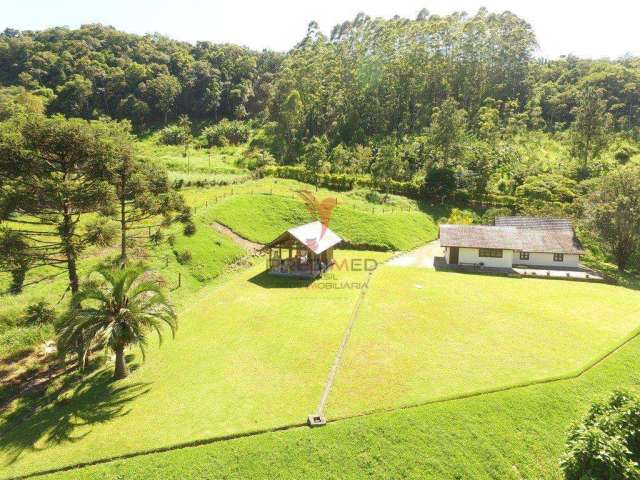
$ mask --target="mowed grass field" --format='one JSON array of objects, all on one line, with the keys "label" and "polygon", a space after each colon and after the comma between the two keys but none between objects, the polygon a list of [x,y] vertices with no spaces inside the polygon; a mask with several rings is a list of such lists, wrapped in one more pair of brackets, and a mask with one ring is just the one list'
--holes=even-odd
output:
[{"label": "mowed grass field", "polygon": [[[334,210],[329,222],[329,227],[351,245],[386,250],[408,250],[437,238],[437,227],[435,221],[430,215],[419,211],[399,211],[384,213],[372,213],[348,204],[344,205],[339,204]],[[222,200],[208,209],[208,218],[222,223],[244,237],[260,243],[267,243],[289,228],[311,221],[312,217],[300,199],[275,195],[242,193]]]},{"label": "mowed grass field", "polygon": [[569,425],[583,416],[593,401],[608,398],[613,390],[622,388],[640,392],[640,338],[636,338],[579,378],[474,397],[337,421],[319,429],[300,428],[128,459],[48,476],[47,480],[134,480],[161,479],[165,480],[238,479],[345,479],[384,478],[442,480],[484,480],[563,479],[559,464]]},{"label": "mowed grass field", "polygon": [[[61,399],[22,422],[32,405],[26,404],[2,419],[0,442],[5,477],[221,435],[301,423],[315,409],[328,372],[359,293],[356,289],[309,288],[304,284],[262,275],[263,264],[232,275],[226,283],[204,288],[182,313],[178,338],[153,351],[127,381],[113,384],[100,371],[70,397]],[[640,298],[637,292],[607,285],[466,275],[382,266],[374,275],[329,398],[328,418],[332,419],[541,378],[574,371],[622,340],[639,325]],[[607,385],[632,387],[638,383],[630,366],[637,360],[638,344],[635,340],[604,363],[578,379],[412,409],[339,422],[318,430],[299,429],[164,454],[156,466],[144,457],[78,472],[79,478],[143,478],[298,477],[358,477],[360,467],[370,474],[446,478],[465,471],[463,478],[520,478],[510,468],[517,463],[518,472],[557,474],[557,457],[568,422],[598,394],[607,394]],[[337,283],[363,280],[366,273],[338,271],[334,276]],[[365,252],[339,252],[339,258],[373,257],[382,260],[388,255]],[[179,474],[191,457],[195,463],[183,477]],[[338,463],[323,471],[323,459]],[[490,439],[502,434],[504,440],[495,444]],[[487,475],[491,468],[503,475]],[[544,307],[533,307],[544,298]],[[610,368],[609,378],[600,372]],[[626,353],[635,347],[636,356]]]},{"label": "mowed grass field", "polygon": [[[0,417],[0,477],[6,477],[205,438],[302,422],[315,410],[328,372],[359,293],[356,289],[328,291],[309,287],[305,282],[285,280],[263,274],[264,264],[260,262],[253,267],[232,275],[227,282],[202,288],[179,312],[179,330],[175,341],[167,339],[160,349],[152,348],[143,363],[124,382],[110,383],[111,371],[99,371],[79,387],[48,404],[40,405],[37,400],[24,399]],[[336,272],[340,281],[364,281],[366,272]],[[338,259],[365,256],[382,259],[389,255],[382,253],[338,253]]]},{"label": "mowed grass field", "polygon": [[640,292],[604,284],[512,278],[439,272],[425,269],[383,266],[375,274],[353,331],[329,400],[328,417],[332,418],[463,395],[490,389],[542,380],[576,372],[640,327]]}]

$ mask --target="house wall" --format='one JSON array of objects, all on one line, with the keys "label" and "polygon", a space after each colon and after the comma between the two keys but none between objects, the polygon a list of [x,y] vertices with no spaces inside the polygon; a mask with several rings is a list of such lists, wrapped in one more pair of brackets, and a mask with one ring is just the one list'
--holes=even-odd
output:
[{"label": "house wall", "polygon": [[[459,264],[474,264],[483,263],[486,267],[501,268],[511,268],[514,260],[514,252],[511,250],[503,250],[503,254],[502,258],[480,257],[478,248],[461,248],[459,250]],[[447,261],[448,263],[448,256]]]},{"label": "house wall", "polygon": [[577,255],[564,254],[564,262],[557,262],[553,260],[553,253],[531,252],[529,260],[520,260],[519,252],[514,252],[513,261],[514,265],[546,266],[567,267],[578,267],[580,257]]},{"label": "house wall", "polygon": [[449,247],[444,247],[444,255],[446,263],[449,263],[449,259],[450,251]]}]

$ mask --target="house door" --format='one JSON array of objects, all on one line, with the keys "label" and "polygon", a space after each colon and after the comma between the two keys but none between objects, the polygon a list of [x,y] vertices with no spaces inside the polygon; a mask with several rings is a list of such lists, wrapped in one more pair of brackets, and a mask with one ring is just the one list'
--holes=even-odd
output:
[{"label": "house door", "polygon": [[449,263],[452,264],[458,264],[459,260],[459,248],[457,247],[450,247],[449,258]]}]

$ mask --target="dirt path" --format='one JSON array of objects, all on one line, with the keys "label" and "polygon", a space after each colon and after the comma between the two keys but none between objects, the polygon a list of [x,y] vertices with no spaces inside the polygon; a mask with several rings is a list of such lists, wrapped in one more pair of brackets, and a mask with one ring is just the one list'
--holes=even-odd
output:
[{"label": "dirt path", "polygon": [[393,266],[408,267],[412,267],[433,268],[434,264],[434,257],[444,256],[443,250],[440,246],[439,241],[435,240],[414,250],[401,255],[389,261],[388,264]]},{"label": "dirt path", "polygon": [[250,254],[255,254],[261,249],[263,245],[258,243],[253,242],[247,239],[242,237],[224,225],[215,221],[212,225],[215,230],[229,238],[237,244],[244,248]]}]

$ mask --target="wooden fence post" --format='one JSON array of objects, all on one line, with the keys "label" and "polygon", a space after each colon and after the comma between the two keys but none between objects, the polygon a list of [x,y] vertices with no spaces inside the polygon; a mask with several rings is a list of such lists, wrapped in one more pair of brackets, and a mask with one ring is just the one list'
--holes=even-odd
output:
[{"label": "wooden fence post", "polygon": [[176,288],[180,288],[181,286],[181,272],[178,272],[178,287]]}]

